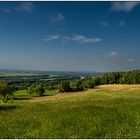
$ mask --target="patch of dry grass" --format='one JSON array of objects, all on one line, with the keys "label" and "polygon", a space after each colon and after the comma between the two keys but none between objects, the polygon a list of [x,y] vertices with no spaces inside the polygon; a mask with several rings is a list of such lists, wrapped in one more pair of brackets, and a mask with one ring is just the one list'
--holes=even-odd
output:
[{"label": "patch of dry grass", "polygon": [[28,101],[33,102],[38,102],[49,101],[61,99],[65,99],[73,97],[84,96],[85,96],[92,93],[96,91],[95,89],[89,89],[91,90],[76,92],[72,92],[62,93],[58,93],[54,95],[50,96],[46,96],[36,97],[32,97],[30,101],[29,99]]},{"label": "patch of dry grass", "polygon": [[96,87],[96,89],[105,90],[112,90],[110,91],[119,90],[140,90],[140,84],[132,84],[134,85],[126,84],[111,84],[109,85],[101,85]]},{"label": "patch of dry grass", "polygon": [[94,89],[90,89],[86,91],[73,92],[59,93],[55,94],[51,96],[34,97],[33,97],[29,100],[27,101],[32,102],[39,102],[50,101],[64,99],[73,98],[71,97],[85,96],[91,94],[96,93],[97,90],[104,90],[102,91],[107,90],[112,91],[127,90],[140,90],[140,84],[134,85],[129,85],[123,84],[125,85],[119,84],[115,84],[111,85],[102,85],[98,86]]}]

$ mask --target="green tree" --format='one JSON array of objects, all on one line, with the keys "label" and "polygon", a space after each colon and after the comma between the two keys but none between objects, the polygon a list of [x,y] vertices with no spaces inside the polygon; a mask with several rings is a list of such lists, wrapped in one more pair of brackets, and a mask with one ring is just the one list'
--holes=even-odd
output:
[{"label": "green tree", "polygon": [[77,80],[79,81],[75,81],[71,82],[70,87],[72,90],[73,91],[80,91],[84,90],[83,85],[83,81],[81,80]]},{"label": "green tree", "polygon": [[29,94],[31,94],[35,93],[35,86],[33,84],[32,86],[27,89],[29,90],[27,90]]},{"label": "green tree", "polygon": [[95,86],[101,85],[101,77],[99,76],[95,77],[94,76]]},{"label": "green tree", "polygon": [[68,81],[63,81],[60,83],[59,90],[61,92],[70,92],[71,90],[70,86],[70,82]]},{"label": "green tree", "polygon": [[10,87],[7,82],[3,81],[0,81],[0,96],[1,96],[4,103],[5,103],[9,100],[11,99],[11,95],[13,94],[14,90],[14,88]]},{"label": "green tree", "polygon": [[93,76],[93,79],[91,76],[91,78],[84,80],[83,83],[84,88],[94,88],[95,84],[95,80]]},{"label": "green tree", "polygon": [[40,86],[37,86],[35,90],[36,90],[36,94],[39,94],[37,95],[42,96],[45,92],[45,90],[42,85],[38,85]]},{"label": "green tree", "polygon": [[32,85],[32,86],[28,88],[28,93],[30,94],[34,94],[34,93],[40,96],[42,96],[44,94],[45,90],[42,84],[38,85]]}]

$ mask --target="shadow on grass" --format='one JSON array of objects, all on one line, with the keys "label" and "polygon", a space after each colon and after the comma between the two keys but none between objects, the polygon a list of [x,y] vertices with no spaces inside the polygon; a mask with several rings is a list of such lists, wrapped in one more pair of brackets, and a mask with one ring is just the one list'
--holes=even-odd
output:
[{"label": "shadow on grass", "polygon": [[[45,93],[45,94],[38,96],[37,97],[50,96],[52,96],[58,93],[53,93],[49,94]],[[34,95],[34,97],[35,97],[35,96]]]},{"label": "shadow on grass", "polygon": [[40,95],[34,95],[31,97],[14,97],[11,99],[16,100],[31,100],[33,96],[34,97],[40,97],[53,96],[58,93],[54,93],[52,94],[45,94],[38,96]]},{"label": "shadow on grass", "polygon": [[47,94],[44,96],[54,96],[56,93],[52,94]]},{"label": "shadow on grass", "polygon": [[14,105],[1,105],[0,107],[0,111],[6,111],[15,109],[17,107]]},{"label": "shadow on grass", "polygon": [[16,98],[16,97],[12,99],[17,100],[30,100],[32,98],[28,97],[24,97]]},{"label": "shadow on grass", "polygon": [[32,96],[35,97],[41,97],[52,96],[52,94],[48,95],[50,94],[42,94],[44,95],[36,96]]}]

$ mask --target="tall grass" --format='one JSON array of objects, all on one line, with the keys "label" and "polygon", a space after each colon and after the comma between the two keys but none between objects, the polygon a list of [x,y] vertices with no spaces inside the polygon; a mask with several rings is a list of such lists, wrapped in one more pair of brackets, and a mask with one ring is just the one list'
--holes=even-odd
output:
[{"label": "tall grass", "polygon": [[89,94],[85,96],[73,97],[66,99],[38,103],[24,102],[14,101],[14,103],[10,103],[5,105],[0,102],[0,138],[140,138],[140,91],[136,90],[137,91],[129,91],[125,90],[115,91],[100,90],[98,91],[92,93],[94,94]]}]

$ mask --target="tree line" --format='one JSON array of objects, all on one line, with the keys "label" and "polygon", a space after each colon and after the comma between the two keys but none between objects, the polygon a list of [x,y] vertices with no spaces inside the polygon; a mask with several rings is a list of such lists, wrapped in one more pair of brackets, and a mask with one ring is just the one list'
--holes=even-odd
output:
[{"label": "tree line", "polygon": [[70,80],[54,81],[50,82],[44,81],[33,83],[28,82],[17,84],[13,83],[13,84],[5,82],[6,81],[0,81],[0,95],[3,101],[3,102],[7,102],[10,98],[13,93],[18,90],[25,89],[27,90],[29,94],[34,94],[34,93],[40,96],[42,96],[45,92],[46,89],[50,90],[53,89],[59,89],[60,92],[69,92],[82,91],[90,88],[94,88],[95,86],[107,84],[140,84],[140,70],[132,70],[134,71],[124,72],[114,72],[106,73],[102,75],[96,76],[92,76],[89,78],[79,80],[75,80],[71,81]]},{"label": "tree line", "polygon": [[63,81],[61,84],[60,82],[59,90],[62,92],[80,91],[85,90],[89,88],[93,88],[98,85],[111,84],[140,84],[140,70],[132,70],[134,71],[124,72],[115,72],[105,73],[104,75],[91,77],[87,79],[72,81],[73,82],[67,81]]},{"label": "tree line", "polygon": [[100,77],[98,78],[100,78],[100,82],[101,86],[103,84],[140,84],[140,70],[132,70],[134,71],[124,72],[115,72],[107,73]]}]

